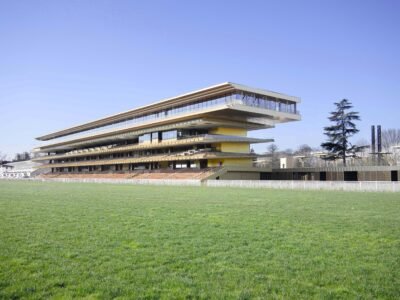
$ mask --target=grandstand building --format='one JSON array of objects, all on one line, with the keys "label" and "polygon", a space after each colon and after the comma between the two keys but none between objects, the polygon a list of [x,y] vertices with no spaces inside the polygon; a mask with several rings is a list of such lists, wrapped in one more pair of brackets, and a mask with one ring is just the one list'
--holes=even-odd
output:
[{"label": "grandstand building", "polygon": [[192,174],[191,178],[252,179],[259,179],[265,170],[253,167],[253,162],[256,156],[250,149],[251,144],[269,142],[273,140],[247,137],[248,131],[274,127],[278,123],[301,120],[298,108],[299,98],[278,93],[231,83],[224,83],[168,99],[145,106],[47,134],[37,138],[42,144],[33,150],[40,155],[33,160],[41,163],[40,169],[48,168],[54,176],[104,175],[106,177],[119,174],[119,178],[155,178],[155,173],[160,177],[174,178],[175,174]]}]

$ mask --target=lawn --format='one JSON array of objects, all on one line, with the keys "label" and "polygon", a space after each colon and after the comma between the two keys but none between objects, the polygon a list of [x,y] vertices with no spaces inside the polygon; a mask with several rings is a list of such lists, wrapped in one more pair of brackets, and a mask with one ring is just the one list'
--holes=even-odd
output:
[{"label": "lawn", "polygon": [[0,181],[0,298],[9,299],[27,298],[148,299],[204,299],[328,298],[369,298],[400,299],[400,195],[393,193],[360,193],[185,187],[134,186],[126,185],[24,182]]}]

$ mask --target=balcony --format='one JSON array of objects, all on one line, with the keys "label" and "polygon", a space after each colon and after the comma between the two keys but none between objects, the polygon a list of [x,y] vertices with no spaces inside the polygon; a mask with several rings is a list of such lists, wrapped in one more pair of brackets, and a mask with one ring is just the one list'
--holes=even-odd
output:
[{"label": "balcony", "polygon": [[205,112],[211,108],[222,107],[232,107],[236,105],[240,105],[265,109],[276,112],[281,112],[289,114],[299,115],[300,114],[297,108],[297,103],[282,99],[240,91],[215,98],[198,101],[194,103],[189,104],[162,110],[158,112],[146,115],[135,117],[104,126],[84,131],[71,134],[66,136],[53,139],[51,144],[69,141],[79,138],[83,138],[101,134],[111,133],[115,131],[126,129],[140,125],[151,124],[155,122],[160,121],[194,112],[199,113]]}]

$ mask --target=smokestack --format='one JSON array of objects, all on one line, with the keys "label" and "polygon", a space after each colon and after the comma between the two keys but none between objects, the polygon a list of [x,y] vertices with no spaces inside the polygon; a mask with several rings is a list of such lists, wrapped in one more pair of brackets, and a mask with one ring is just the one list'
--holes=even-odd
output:
[{"label": "smokestack", "polygon": [[373,124],[371,127],[371,153],[375,153],[376,148],[375,139],[375,127]]},{"label": "smokestack", "polygon": [[377,139],[378,153],[381,153],[382,152],[382,148],[381,133],[381,125],[378,125],[377,128]]}]

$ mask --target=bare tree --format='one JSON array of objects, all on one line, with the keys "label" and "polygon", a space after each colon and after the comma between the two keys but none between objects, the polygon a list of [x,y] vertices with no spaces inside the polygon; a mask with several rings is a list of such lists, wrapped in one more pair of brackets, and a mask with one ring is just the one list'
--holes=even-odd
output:
[{"label": "bare tree", "polygon": [[271,167],[274,168],[279,168],[280,166],[280,162],[278,150],[278,146],[276,144],[272,143],[273,144],[269,144],[267,148],[267,153],[271,158]]},{"label": "bare tree", "polygon": [[310,146],[306,144],[301,144],[303,145],[300,145],[294,153],[296,155],[302,155],[307,156],[311,155],[311,153],[313,150]]},{"label": "bare tree", "polygon": [[385,151],[390,151],[390,149],[394,146],[399,146],[400,144],[400,129],[387,129],[382,131],[382,146]]},{"label": "bare tree", "polygon": [[4,164],[2,163],[5,162],[7,157],[7,155],[2,153],[0,150],[0,164]]},{"label": "bare tree", "polygon": [[315,162],[314,163],[314,158],[312,155],[313,148],[306,144],[303,144],[299,146],[298,147],[294,153],[295,159],[295,166],[299,168],[304,167],[310,167],[314,166]]},{"label": "bare tree", "polygon": [[25,151],[23,154],[24,161],[25,160],[30,160],[31,159],[31,155],[30,152]]},{"label": "bare tree", "polygon": [[400,129],[387,129],[382,131],[382,145],[383,151],[387,153],[385,156],[386,161],[390,165],[396,165],[400,163],[400,148],[399,150],[400,142]]},{"label": "bare tree", "polygon": [[32,159],[31,158],[31,156],[29,152],[26,151],[21,153],[16,153],[14,158],[13,161],[14,162],[24,161]]},{"label": "bare tree", "polygon": [[278,149],[278,146],[276,144],[272,143],[268,145],[267,148],[267,153],[272,154],[276,153]]},{"label": "bare tree", "polygon": [[289,148],[285,149],[283,152],[282,150],[282,154],[286,155],[287,156],[292,156],[294,152],[291,148]]}]

